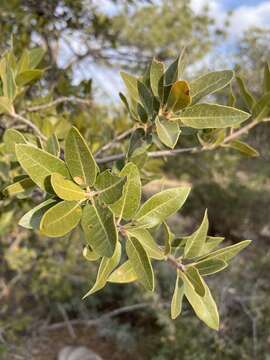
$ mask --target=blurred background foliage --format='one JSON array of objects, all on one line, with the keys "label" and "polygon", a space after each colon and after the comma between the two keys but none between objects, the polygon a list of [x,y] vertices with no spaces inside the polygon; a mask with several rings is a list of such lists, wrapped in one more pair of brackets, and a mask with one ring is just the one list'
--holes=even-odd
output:
[{"label": "blurred background foliage", "polygon": [[[148,161],[148,172],[163,179],[146,189],[146,194],[156,186],[157,190],[171,182],[188,182],[192,184],[192,193],[181,215],[171,219],[177,233],[189,232],[201,219],[204,209],[208,207],[212,235],[224,234],[230,242],[245,238],[254,239],[253,243],[221,277],[213,277],[211,285],[220,308],[222,323],[220,333],[214,333],[199,322],[187,305],[182,317],[174,322],[170,321],[165,300],[174,289],[167,287],[169,277],[173,276],[167,267],[162,265],[158,268],[159,284],[158,295],[149,294],[133,286],[108,286],[99,294],[82,301],[82,296],[95,279],[96,266],[85,262],[81,255],[82,248],[81,235],[78,231],[62,239],[49,239],[21,229],[15,224],[29,206],[23,199],[16,201],[16,205],[5,199],[0,200],[0,304],[0,359],[53,359],[61,346],[68,344],[86,344],[98,351],[106,359],[149,359],[153,360],[174,359],[260,359],[269,360],[270,302],[269,221],[270,205],[269,124],[261,125],[245,136],[245,140],[260,152],[260,158],[247,158],[231,149],[224,149],[180,156],[176,158]],[[90,142],[94,151],[114,137],[118,133],[130,127],[129,119],[118,99],[115,89],[120,87],[115,75],[120,67],[138,73],[153,56],[166,61],[172,59],[184,45],[188,48],[187,78],[191,78],[207,68],[202,61],[226,38],[226,27],[231,19],[229,14],[223,23],[217,23],[206,7],[200,13],[194,12],[189,0],[149,1],[117,0],[106,1],[106,6],[97,1],[69,0],[38,1],[30,0],[2,0],[0,4],[0,46],[1,54],[12,46],[19,56],[24,49],[38,45],[47,50],[42,63],[47,70],[42,80],[28,89],[21,106],[40,104],[62,96],[76,96],[90,100],[92,105],[65,103],[31,115],[34,122],[41,124],[47,136],[54,132],[62,139],[72,124],[76,125]],[[231,66],[243,75],[255,95],[260,95],[263,63],[270,59],[269,29],[253,28],[244,33],[232,52]],[[63,318],[86,320],[99,317],[109,311],[138,303],[154,304],[100,322],[89,328],[75,326],[76,339],[69,334],[65,325],[58,330],[49,329],[51,324],[63,322]],[[8,179],[12,171],[2,157],[0,163],[0,183]],[[180,139],[180,146],[187,146],[195,141],[192,135]],[[0,120],[0,137],[9,125],[3,116]],[[234,83],[238,105],[245,109]],[[226,93],[216,94],[226,103]],[[114,151],[122,150],[123,142]],[[221,56],[220,67],[225,63]]]}]

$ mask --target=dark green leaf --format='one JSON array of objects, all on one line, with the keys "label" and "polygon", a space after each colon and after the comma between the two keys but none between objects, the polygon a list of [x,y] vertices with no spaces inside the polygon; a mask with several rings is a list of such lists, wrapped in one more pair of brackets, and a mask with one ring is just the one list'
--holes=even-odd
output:
[{"label": "dark green leaf", "polygon": [[236,80],[237,81],[240,92],[241,95],[247,107],[250,111],[252,110],[256,102],[255,98],[254,97],[247,88],[245,84],[243,79],[239,76],[235,76]]},{"label": "dark green leaf", "polygon": [[228,266],[228,264],[224,261],[220,259],[218,259],[212,258],[214,259],[203,260],[198,262],[194,265],[201,275],[204,276],[216,273],[222,270]]}]

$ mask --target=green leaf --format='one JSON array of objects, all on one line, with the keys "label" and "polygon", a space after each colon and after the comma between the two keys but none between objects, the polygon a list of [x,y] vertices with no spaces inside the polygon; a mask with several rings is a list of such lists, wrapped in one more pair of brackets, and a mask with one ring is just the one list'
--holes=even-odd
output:
[{"label": "green leaf", "polygon": [[205,295],[202,297],[197,294],[192,284],[186,275],[182,272],[179,273],[184,283],[184,293],[196,314],[206,325],[215,330],[219,330],[219,316],[216,304],[214,300],[206,283],[202,280],[205,290]]},{"label": "green leaf", "polygon": [[228,100],[227,105],[231,107],[235,107],[236,101],[236,99],[232,85],[233,84],[230,84],[228,92]]},{"label": "green leaf", "polygon": [[57,204],[57,200],[53,199],[48,199],[33,208],[29,211],[20,219],[19,224],[21,226],[28,229],[34,229],[36,230],[40,228],[40,223],[43,216],[48,209]]},{"label": "green leaf", "polygon": [[83,254],[84,258],[88,261],[95,261],[99,259],[100,257],[100,255],[98,254],[89,247],[91,246],[85,246],[83,250]]},{"label": "green leaf", "polygon": [[53,133],[48,139],[46,145],[46,151],[57,157],[61,156],[60,155],[60,147],[58,139],[55,133]]},{"label": "green leaf", "polygon": [[103,257],[100,264],[95,284],[94,285],[84,296],[83,299],[105,287],[106,283],[107,282],[109,277],[112,272],[118,265],[120,261],[121,255],[121,246],[119,242],[117,242],[114,253],[113,253],[112,257],[108,258],[109,257]]},{"label": "green leaf", "polygon": [[164,251],[164,255],[167,255],[171,253],[171,247],[174,236],[175,235],[171,232],[169,227],[167,223],[164,221],[162,224],[164,230],[165,242]]},{"label": "green leaf", "polygon": [[18,144],[25,144],[26,142],[26,140],[24,136],[18,131],[14,129],[7,129],[4,134],[4,139],[5,149],[8,154],[14,154],[15,156],[15,145]]},{"label": "green leaf", "polygon": [[203,260],[198,262],[194,265],[201,275],[204,276],[216,273],[222,270],[228,266],[228,264],[224,261],[220,259],[216,259],[212,258],[214,259]]},{"label": "green leaf", "polygon": [[184,285],[182,280],[179,276],[177,271],[177,273],[175,287],[171,303],[171,317],[173,320],[177,318],[181,313],[182,309],[182,304],[184,293]]},{"label": "green leaf", "polygon": [[84,190],[83,190],[77,185],[70,180],[65,179],[62,175],[57,173],[53,173],[51,176],[51,184],[56,195],[61,199],[69,201],[81,200],[86,199],[86,194]]},{"label": "green leaf", "polygon": [[138,279],[138,278],[129,260],[128,260],[125,262],[114,271],[109,277],[107,281],[109,282],[116,283],[128,283],[133,282]]},{"label": "green leaf", "polygon": [[65,235],[76,227],[80,221],[82,215],[82,211],[79,203],[75,201],[63,201],[58,203],[45,212],[41,220],[40,225],[40,229],[42,233],[50,237],[60,237]]},{"label": "green leaf", "polygon": [[18,62],[17,69],[16,73],[18,74],[29,69],[29,64],[30,60],[29,56],[29,52],[28,50],[24,50]]},{"label": "green leaf", "polygon": [[139,81],[137,83],[139,96],[142,104],[146,111],[149,116],[152,116],[153,114],[153,96],[151,92],[146,86],[143,82]]},{"label": "green leaf", "polygon": [[267,117],[270,111],[270,91],[269,91],[262,96],[255,105],[252,112],[253,118],[257,120],[258,121],[262,120],[266,117]]},{"label": "green leaf", "polygon": [[123,191],[121,198],[111,206],[111,210],[120,218],[127,220],[132,219],[135,214],[140,206],[141,196],[141,184],[140,173],[136,165],[130,162],[126,164],[119,174],[122,177],[128,177],[125,185]]},{"label": "green leaf", "polygon": [[4,96],[8,97],[10,100],[11,102],[16,96],[16,87],[13,70],[12,71],[11,67],[7,66],[6,68],[5,81],[3,78],[3,92]]},{"label": "green leaf", "polygon": [[95,186],[99,191],[100,195],[99,196],[102,200],[104,202],[107,204],[112,204],[116,202],[121,197],[123,192],[123,188],[126,182],[126,177],[120,177],[113,174],[112,174],[110,170],[106,170],[98,175],[95,185]]},{"label": "green leaf", "polygon": [[41,61],[44,56],[46,52],[43,48],[39,47],[38,47],[31,49],[28,51],[29,55],[29,67],[32,69],[37,67]]},{"label": "green leaf", "polygon": [[203,256],[203,259],[213,259],[213,258],[222,260],[226,262],[227,262],[235,256],[246,247],[251,243],[251,240],[244,240],[237,244],[222,248],[213,252],[206,256]]},{"label": "green leaf", "polygon": [[124,82],[127,89],[131,98],[133,98],[135,101],[140,102],[140,99],[138,89],[138,79],[135,77],[125,72],[120,72],[121,77]]},{"label": "green leaf", "polygon": [[205,294],[205,289],[203,280],[198,270],[193,266],[189,266],[186,271],[185,274],[193,285],[194,289],[198,295],[203,297]]},{"label": "green leaf", "polygon": [[65,161],[73,179],[77,184],[82,185],[92,186],[95,182],[98,169],[97,165],[90,150],[89,149],[83,137],[75,127],[72,127],[67,136],[65,143]]},{"label": "green leaf", "polygon": [[3,113],[12,113],[14,112],[14,108],[13,107],[12,102],[9,98],[4,96],[0,96],[0,114]]},{"label": "green leaf", "polygon": [[22,72],[17,75],[15,80],[17,85],[20,86],[24,86],[30,83],[31,82],[39,80],[42,76],[44,72],[45,71],[36,69],[34,70],[27,70]]},{"label": "green leaf", "polygon": [[183,111],[179,118],[184,124],[190,127],[199,129],[214,128],[224,128],[233,126],[238,125],[249,118],[250,114],[238,109],[226,106],[205,103],[201,103],[189,107]]},{"label": "green leaf", "polygon": [[190,94],[192,98],[192,104],[196,103],[202,98],[217,91],[222,89],[230,83],[233,77],[233,71],[229,70],[220,71],[210,72],[194,80],[190,84]]},{"label": "green leaf", "polygon": [[69,177],[68,171],[64,162],[58,158],[46,152],[31,145],[23,144],[16,144],[15,147],[17,159],[20,164],[24,170],[35,183],[40,187],[45,190],[50,191],[50,187],[49,176],[53,173],[58,173],[65,177]]},{"label": "green leaf", "polygon": [[209,253],[219,245],[224,239],[224,237],[217,237],[207,236],[206,241],[202,250],[200,254],[201,255],[207,254]]},{"label": "green leaf", "polygon": [[170,85],[176,82],[181,75],[182,64],[182,60],[184,55],[185,50],[183,50],[180,55],[176,58],[174,62],[169,65],[165,72],[164,77],[164,85]]},{"label": "green leaf", "polygon": [[4,188],[3,191],[4,195],[8,196],[12,196],[17,195],[26,191],[33,188],[35,185],[35,184],[30,178],[26,177]]},{"label": "green leaf", "polygon": [[234,140],[224,146],[227,147],[228,147],[236,150],[247,156],[252,157],[257,157],[260,155],[258,151],[251,146],[239,140]]},{"label": "green leaf", "polygon": [[128,234],[132,237],[136,238],[141,244],[149,257],[155,259],[160,260],[164,259],[164,254],[155,241],[149,231],[143,228],[130,228],[126,230]]},{"label": "green leaf", "polygon": [[240,91],[240,93],[247,107],[250,111],[252,110],[256,102],[255,98],[254,97],[247,88],[245,84],[243,79],[239,76],[237,76],[235,77]]},{"label": "green leaf", "polygon": [[111,257],[114,252],[118,237],[116,228],[115,221],[113,214],[108,207],[102,207],[98,204],[94,205],[87,204],[83,209],[82,222],[81,221],[82,226],[85,236],[87,242],[95,252],[102,256]]},{"label": "green leaf", "polygon": [[151,263],[149,258],[146,252],[140,242],[135,238],[128,238],[126,244],[126,251],[130,262],[139,280],[146,289],[152,291],[154,290],[154,275]]},{"label": "green leaf", "polygon": [[192,258],[198,256],[199,256],[204,247],[208,230],[209,225],[207,213],[206,209],[203,220],[199,228],[190,236],[189,236],[185,246],[185,250],[184,255],[185,253],[185,258]]},{"label": "green leaf", "polygon": [[164,71],[164,63],[160,62],[155,59],[153,59],[151,64],[150,73],[150,80],[151,86],[153,93],[157,98],[159,94],[159,83],[161,78],[162,78]]},{"label": "green leaf", "polygon": [[150,228],[156,226],[164,220],[169,216],[173,214],[182,207],[187,198],[190,191],[190,187],[176,187],[178,188],[168,189],[158,193],[153,196],[144,203],[137,213],[134,218],[138,224],[144,225]]},{"label": "green leaf", "polygon": [[191,98],[189,94],[190,92],[189,86],[187,82],[182,80],[179,80],[172,85],[169,93],[166,105],[166,108],[176,113],[177,112],[183,109],[189,105],[191,101]]},{"label": "green leaf", "polygon": [[169,121],[165,118],[159,117],[157,117],[155,121],[156,128],[158,136],[161,142],[170,148],[173,149],[177,143],[181,131],[177,122]]}]

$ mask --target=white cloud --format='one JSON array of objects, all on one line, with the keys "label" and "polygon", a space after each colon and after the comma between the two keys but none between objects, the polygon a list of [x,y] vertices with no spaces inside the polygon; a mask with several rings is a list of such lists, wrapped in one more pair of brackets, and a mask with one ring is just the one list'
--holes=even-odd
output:
[{"label": "white cloud", "polygon": [[[233,12],[229,19],[230,24],[227,30],[231,41],[240,37],[247,29],[254,26],[261,27],[270,27],[270,1],[264,1],[260,3],[255,5],[240,5],[235,7]],[[225,5],[227,0],[219,1],[221,0],[191,0],[191,5],[194,11],[198,13],[203,10],[204,6],[208,6],[210,15],[211,15],[215,18],[217,23],[219,23],[225,19],[227,10]]]}]

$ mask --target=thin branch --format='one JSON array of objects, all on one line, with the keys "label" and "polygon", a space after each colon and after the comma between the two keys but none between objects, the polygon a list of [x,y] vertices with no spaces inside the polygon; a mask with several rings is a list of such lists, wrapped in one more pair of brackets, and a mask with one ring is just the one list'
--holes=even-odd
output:
[{"label": "thin branch", "polygon": [[[78,319],[70,320],[69,323],[73,325],[83,325],[88,327],[89,326],[96,326],[98,325],[105,320],[128,312],[132,312],[140,309],[149,307],[153,307],[153,303],[148,303],[144,302],[146,303],[141,303],[133,305],[127,306],[122,307],[111,311],[106,313],[100,317],[99,318],[86,320]],[[66,322],[60,322],[45,327],[41,330],[56,330],[66,326]],[[162,305],[167,308],[168,304],[166,303]]]},{"label": "thin branch", "polygon": [[34,112],[47,109],[55,106],[61,103],[71,103],[87,105],[93,105],[93,102],[90,100],[80,98],[76,97],[61,97],[48,103],[34,106],[28,108],[21,112],[21,114],[24,114],[28,112]]},{"label": "thin branch", "polygon": [[102,152],[107,150],[111,148],[115,143],[124,139],[128,137],[134,130],[134,128],[130,128],[132,129],[129,129],[116,136],[115,138],[108,143],[101,147],[95,154],[95,156],[97,156],[101,154]]},{"label": "thin branch", "polygon": [[13,119],[25,124],[27,126],[33,130],[41,139],[45,140],[47,139],[46,137],[40,130],[36,125],[26,118],[16,113],[9,113],[8,116],[9,116]]},{"label": "thin branch", "polygon": [[245,126],[234,132],[229,135],[224,139],[223,144],[224,144],[236,139],[237,138],[246,133],[251,129],[255,127],[260,123],[255,119],[256,120],[254,120]]}]

